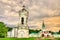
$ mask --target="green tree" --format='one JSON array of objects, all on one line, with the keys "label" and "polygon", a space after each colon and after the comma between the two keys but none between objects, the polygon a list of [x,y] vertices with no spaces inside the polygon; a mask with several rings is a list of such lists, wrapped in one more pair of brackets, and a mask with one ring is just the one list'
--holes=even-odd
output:
[{"label": "green tree", "polygon": [[13,28],[7,27],[8,31],[11,31],[12,29]]},{"label": "green tree", "polygon": [[50,31],[48,32],[52,34],[52,35],[56,33],[51,31]]},{"label": "green tree", "polygon": [[59,33],[60,35],[60,31],[59,29]]},{"label": "green tree", "polygon": [[29,29],[29,33],[31,34],[32,33],[38,33],[42,30],[35,30]]},{"label": "green tree", "polygon": [[0,22],[0,38],[3,38],[7,36],[8,28],[5,26],[7,25],[2,22]]},{"label": "green tree", "polygon": [[60,34],[60,29],[59,32],[56,33]]}]

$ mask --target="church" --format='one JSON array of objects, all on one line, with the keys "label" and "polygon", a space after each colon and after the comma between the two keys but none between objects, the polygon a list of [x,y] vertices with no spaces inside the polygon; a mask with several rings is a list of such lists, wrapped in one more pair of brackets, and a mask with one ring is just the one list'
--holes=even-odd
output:
[{"label": "church", "polygon": [[[29,30],[27,29],[29,29],[27,24],[28,16],[29,12],[25,9],[25,6],[23,6],[22,10],[19,11],[19,20],[18,27],[14,27],[13,29],[14,30],[10,32],[10,36],[8,31],[8,37],[13,37],[22,38],[28,38],[29,36]],[[11,35],[12,35],[13,36],[11,36]]]}]

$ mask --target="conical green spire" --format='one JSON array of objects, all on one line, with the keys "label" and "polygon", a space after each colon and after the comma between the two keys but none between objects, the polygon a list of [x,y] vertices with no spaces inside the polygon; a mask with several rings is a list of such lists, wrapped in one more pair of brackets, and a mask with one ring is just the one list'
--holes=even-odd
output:
[{"label": "conical green spire", "polygon": [[44,20],[42,24],[42,29],[46,28],[45,27]]}]

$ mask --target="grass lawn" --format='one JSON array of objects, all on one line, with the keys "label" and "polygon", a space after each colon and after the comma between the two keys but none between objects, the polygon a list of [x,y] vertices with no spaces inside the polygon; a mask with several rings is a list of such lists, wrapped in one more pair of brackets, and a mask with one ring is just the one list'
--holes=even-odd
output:
[{"label": "grass lawn", "polygon": [[35,38],[0,38],[0,40],[35,40]]},{"label": "grass lawn", "polygon": [[0,40],[60,40],[60,38],[51,39],[45,38],[44,39],[38,38],[0,38]]}]

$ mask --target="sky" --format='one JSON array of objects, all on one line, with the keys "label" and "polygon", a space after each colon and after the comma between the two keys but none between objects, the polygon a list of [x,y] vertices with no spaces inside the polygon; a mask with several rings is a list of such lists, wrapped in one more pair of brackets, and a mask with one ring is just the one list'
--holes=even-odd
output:
[{"label": "sky", "polygon": [[0,21],[1,21],[8,25],[9,26],[13,25],[12,26],[14,25],[17,26],[19,21],[19,15],[18,14],[19,10],[23,9],[22,8],[22,5],[25,5],[27,10],[29,11],[28,23],[29,27],[29,28],[34,29],[41,29],[43,20],[44,20],[45,26],[46,26],[46,30],[50,30],[56,32],[54,31],[59,31],[60,29],[60,0],[0,0]]}]

